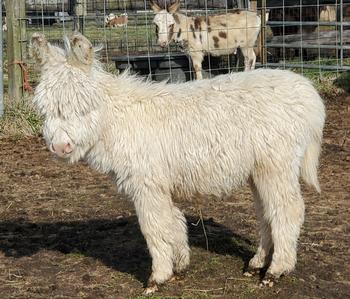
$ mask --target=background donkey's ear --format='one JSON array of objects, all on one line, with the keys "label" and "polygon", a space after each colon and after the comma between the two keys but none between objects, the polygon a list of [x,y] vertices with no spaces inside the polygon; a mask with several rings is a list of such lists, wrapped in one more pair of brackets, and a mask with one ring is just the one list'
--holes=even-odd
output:
[{"label": "background donkey's ear", "polygon": [[153,11],[157,13],[158,12],[162,10],[161,8],[156,1],[157,0],[150,0],[150,5]]},{"label": "background donkey's ear", "polygon": [[174,13],[179,10],[180,6],[180,0],[175,0],[175,2],[171,4],[171,5],[167,7],[167,11],[170,13]]}]

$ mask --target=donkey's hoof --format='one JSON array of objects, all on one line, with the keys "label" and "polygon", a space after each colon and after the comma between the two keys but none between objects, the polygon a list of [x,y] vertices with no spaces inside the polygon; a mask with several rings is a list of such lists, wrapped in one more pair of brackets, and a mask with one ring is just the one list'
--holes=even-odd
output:
[{"label": "donkey's hoof", "polygon": [[263,287],[273,287],[275,283],[277,283],[279,277],[276,276],[269,273],[266,273],[264,277],[261,281],[260,286]]},{"label": "donkey's hoof", "polygon": [[174,282],[183,280],[185,276],[183,272],[179,273],[175,273],[168,281],[169,282]]},{"label": "donkey's hoof", "polygon": [[143,295],[151,295],[155,293],[157,290],[158,292],[158,285],[154,282],[151,283],[150,282],[143,292]]},{"label": "donkey's hoof", "polygon": [[244,271],[243,276],[248,277],[250,277],[260,275],[261,270],[262,269],[249,267]]}]

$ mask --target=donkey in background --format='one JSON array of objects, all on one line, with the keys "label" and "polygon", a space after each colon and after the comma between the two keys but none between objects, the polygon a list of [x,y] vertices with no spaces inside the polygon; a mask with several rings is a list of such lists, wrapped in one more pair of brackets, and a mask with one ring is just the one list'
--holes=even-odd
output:
[{"label": "donkey in background", "polygon": [[228,55],[234,53],[240,48],[244,57],[245,71],[250,70],[255,68],[256,56],[254,52],[254,47],[260,31],[261,18],[255,12],[235,10],[226,14],[222,14],[207,16],[200,16],[192,17],[179,13],[180,1],[176,0],[174,3],[167,5],[154,2],[157,0],[150,0],[151,7],[156,14],[153,21],[156,26],[158,44],[163,48],[168,46],[173,41],[177,42],[183,45],[186,51],[190,55],[196,75],[196,79],[202,79],[202,62],[205,54],[210,54],[214,56]]},{"label": "donkey in background", "polygon": [[108,27],[123,27],[127,26],[128,22],[128,17],[127,13],[124,13],[119,16],[116,15],[112,13],[105,17],[105,26]]}]

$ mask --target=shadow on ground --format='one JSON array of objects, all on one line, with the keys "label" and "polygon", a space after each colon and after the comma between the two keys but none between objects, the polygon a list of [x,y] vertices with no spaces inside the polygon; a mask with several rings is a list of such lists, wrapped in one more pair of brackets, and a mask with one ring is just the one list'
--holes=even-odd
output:
[{"label": "shadow on ground", "polygon": [[[9,222],[0,222],[0,250],[7,256],[17,258],[25,256],[30,256],[43,249],[59,251],[64,254],[74,253],[92,257],[100,260],[105,264],[121,272],[129,273],[145,284],[150,273],[151,263],[146,244],[139,228],[136,216],[125,218],[114,220],[101,219],[97,220],[62,222],[44,222],[34,223],[19,219]],[[227,228],[215,222],[211,218],[203,220],[210,243],[209,251],[221,254],[230,254],[241,258],[246,264],[253,254],[250,241],[232,232]],[[201,223],[192,217],[187,217],[191,246],[206,248],[206,243]]]}]

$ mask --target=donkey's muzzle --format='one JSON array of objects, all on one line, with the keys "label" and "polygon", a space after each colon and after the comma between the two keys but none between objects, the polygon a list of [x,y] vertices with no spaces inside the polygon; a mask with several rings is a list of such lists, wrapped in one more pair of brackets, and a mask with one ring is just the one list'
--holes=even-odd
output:
[{"label": "donkey's muzzle", "polygon": [[69,143],[51,143],[49,149],[50,147],[50,151],[55,154],[59,157],[61,158],[65,158],[69,156],[73,151],[75,146]]}]

